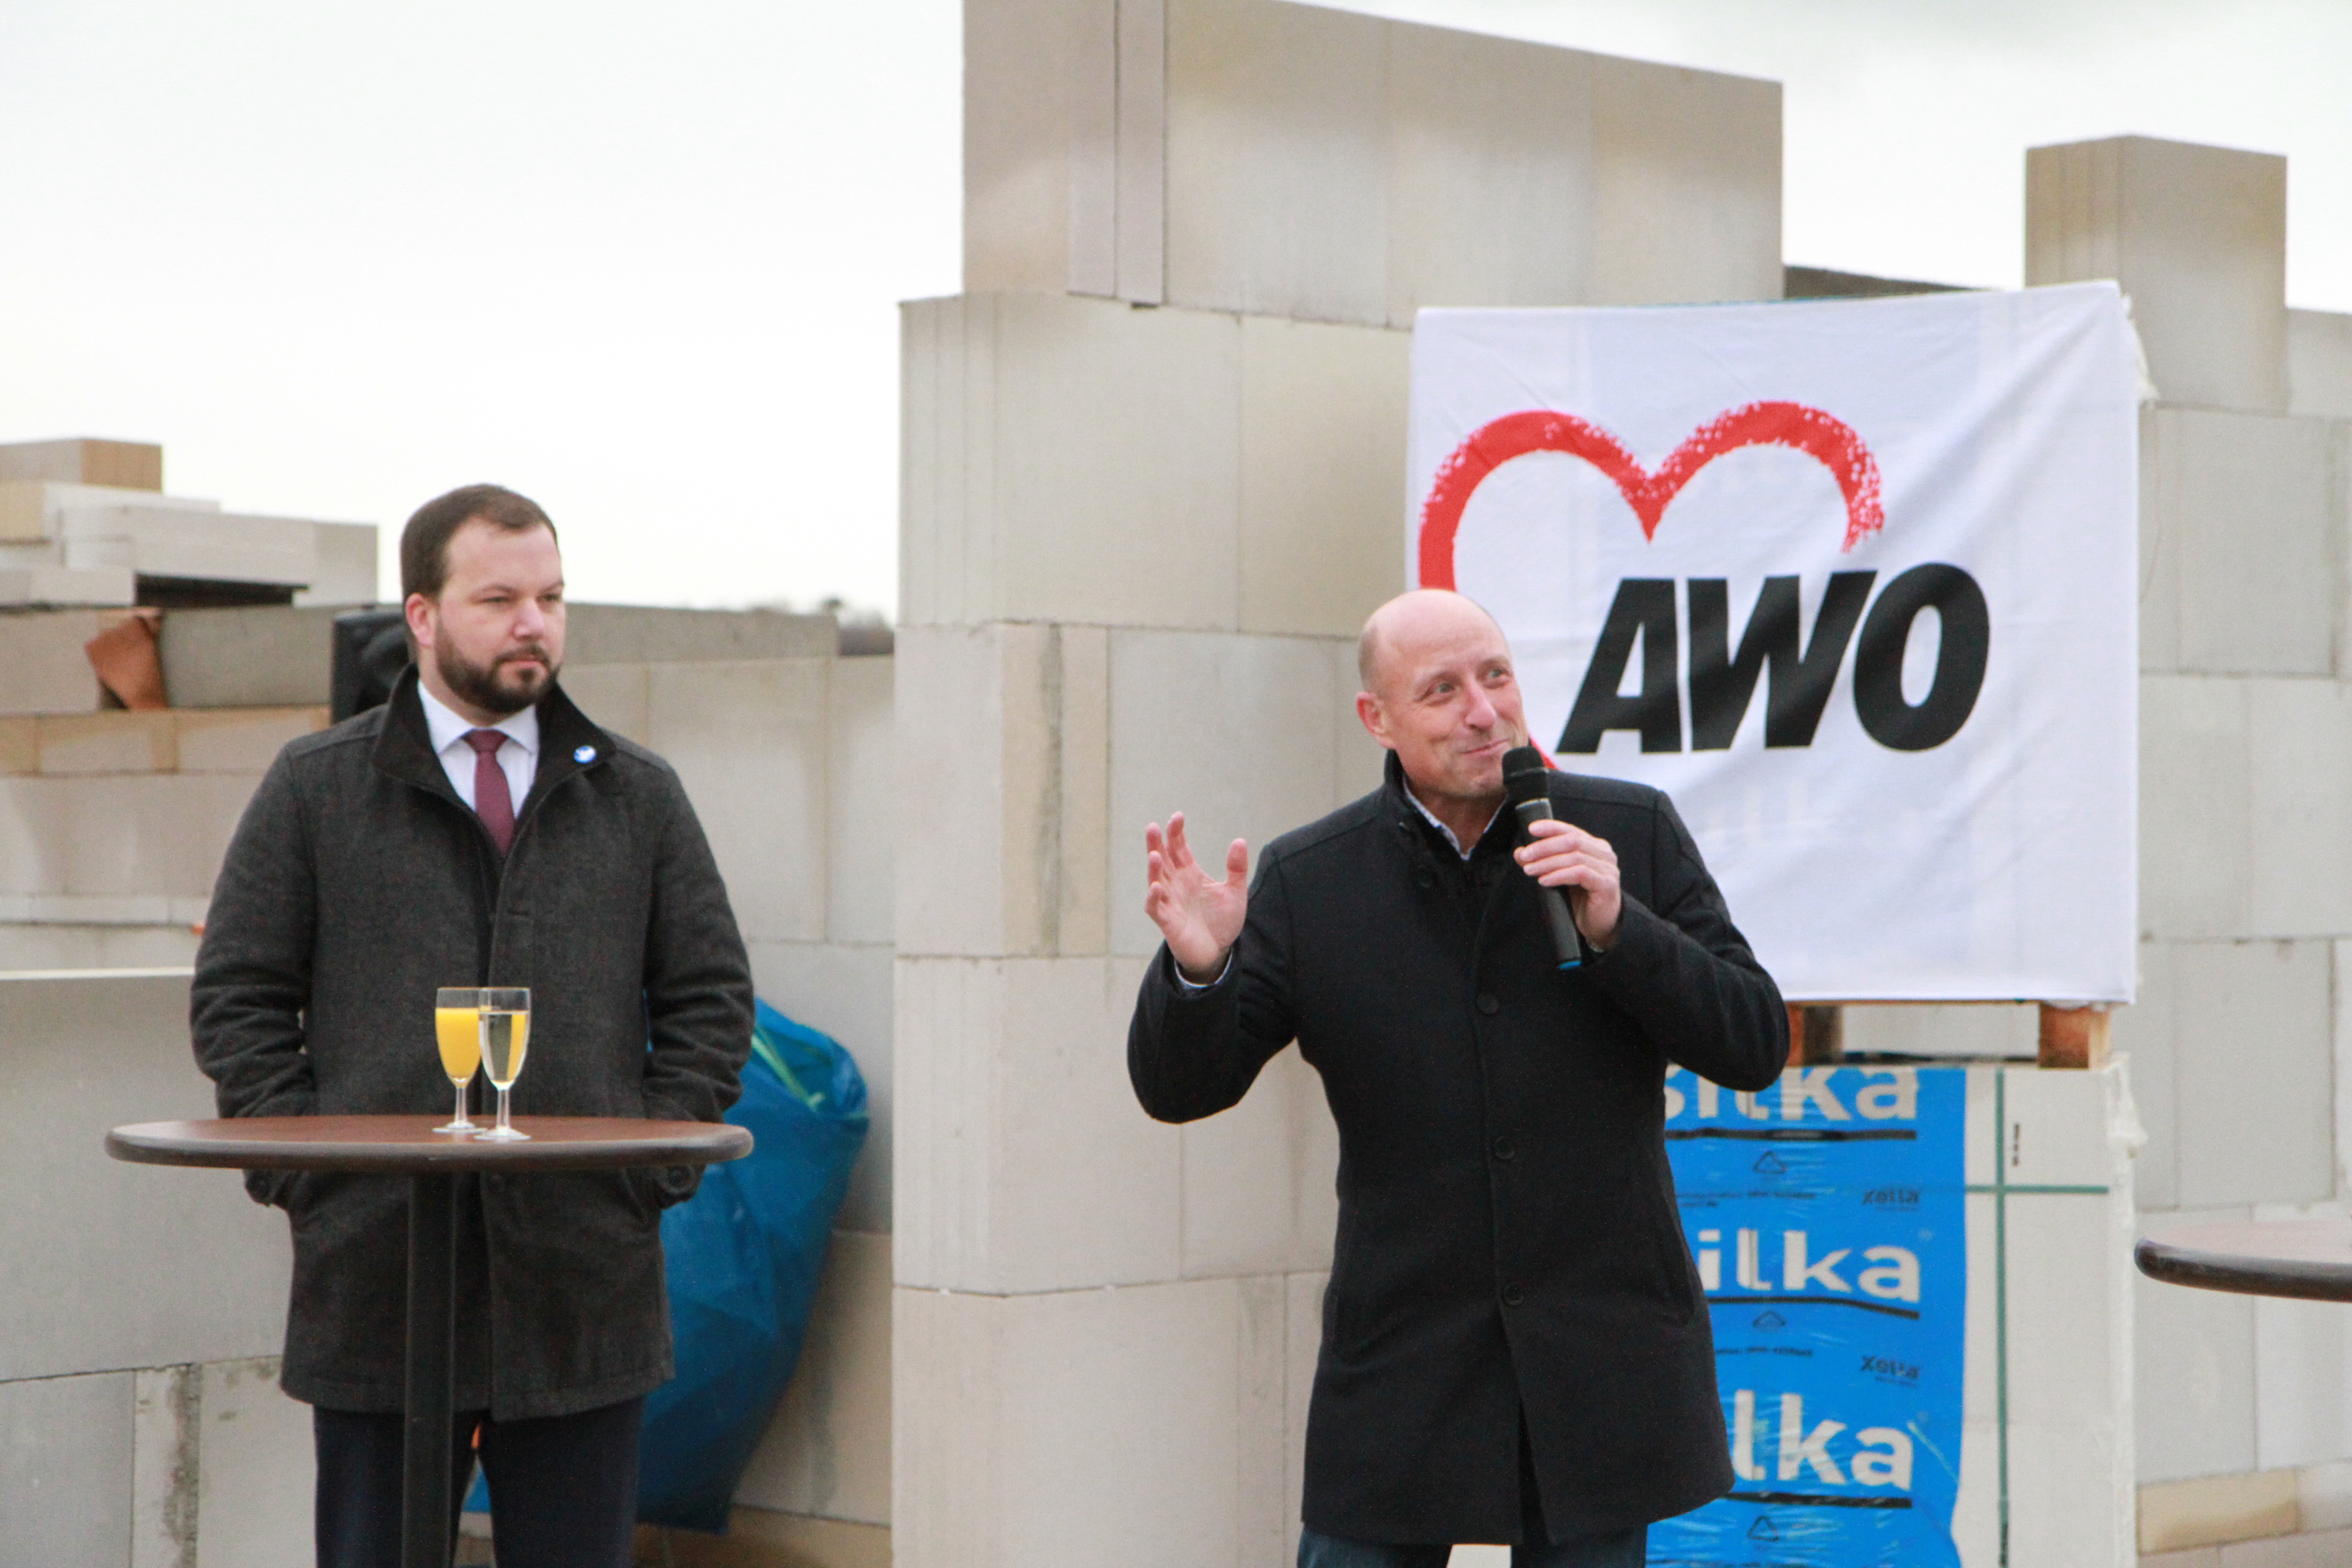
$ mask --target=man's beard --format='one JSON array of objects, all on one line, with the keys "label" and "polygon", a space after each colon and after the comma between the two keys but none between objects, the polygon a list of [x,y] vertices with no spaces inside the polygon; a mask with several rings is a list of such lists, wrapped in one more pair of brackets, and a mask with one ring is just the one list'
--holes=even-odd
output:
[{"label": "man's beard", "polygon": [[[482,710],[507,717],[533,705],[553,682],[555,668],[543,644],[533,642],[502,654],[488,666],[473,665],[446,641],[436,645],[434,655],[437,671],[452,693]],[[509,668],[527,658],[539,661],[536,667]]]}]

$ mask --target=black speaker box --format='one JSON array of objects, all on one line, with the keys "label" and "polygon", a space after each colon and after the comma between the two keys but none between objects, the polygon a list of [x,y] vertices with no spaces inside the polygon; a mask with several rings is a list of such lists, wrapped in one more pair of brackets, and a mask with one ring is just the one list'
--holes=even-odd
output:
[{"label": "black speaker box", "polygon": [[398,607],[350,611],[336,616],[332,624],[331,718],[338,722],[385,702],[411,658],[404,613]]}]

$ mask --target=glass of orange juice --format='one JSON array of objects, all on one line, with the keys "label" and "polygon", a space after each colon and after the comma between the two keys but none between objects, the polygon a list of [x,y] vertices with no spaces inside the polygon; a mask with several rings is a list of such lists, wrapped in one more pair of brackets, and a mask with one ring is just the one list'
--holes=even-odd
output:
[{"label": "glass of orange juice", "polygon": [[452,1121],[432,1130],[436,1133],[470,1134],[481,1130],[467,1118],[467,1092],[481,1061],[480,1020],[482,993],[477,988],[441,988],[436,991],[436,1030],[442,1066],[456,1090],[456,1108]]}]

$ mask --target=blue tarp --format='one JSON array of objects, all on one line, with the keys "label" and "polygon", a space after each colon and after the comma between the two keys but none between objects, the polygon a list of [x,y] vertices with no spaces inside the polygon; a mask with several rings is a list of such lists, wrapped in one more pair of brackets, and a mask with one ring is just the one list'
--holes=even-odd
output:
[{"label": "blue tarp", "polygon": [[[661,1226],[677,1373],[648,1397],[640,1452],[638,1517],[644,1522],[723,1532],[734,1489],[793,1373],[804,1335],[831,1229],[867,1131],[865,1083],[848,1052],[831,1037],[790,1019],[763,1002],[758,1004],[753,1052],[743,1075],[743,1096],[725,1119],[751,1130],[757,1146],[748,1158],[709,1168],[695,1197],[666,1212]],[[487,1491],[478,1479],[467,1508],[488,1510]]]}]

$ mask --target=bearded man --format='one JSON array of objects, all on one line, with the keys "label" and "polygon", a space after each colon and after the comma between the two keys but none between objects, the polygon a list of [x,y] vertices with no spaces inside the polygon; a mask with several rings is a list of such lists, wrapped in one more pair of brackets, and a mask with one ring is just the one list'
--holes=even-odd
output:
[{"label": "bearded man", "polygon": [[[217,878],[192,994],[194,1047],[226,1117],[440,1112],[449,1106],[432,1023],[436,987],[530,987],[534,1004],[530,1065],[511,1093],[522,1113],[716,1121],[738,1096],[753,1015],[747,960],[722,881],[678,777],[658,757],[592,724],[559,687],[565,628],[562,562],[552,522],[526,497],[487,484],[452,491],[417,510],[401,538],[404,606],[417,658],[385,705],[285,747],[251,800]],[[672,1374],[658,1215],[694,1191],[699,1173],[679,1169],[457,1176],[452,1519],[478,1447],[491,1494],[498,1561],[507,1568],[620,1568],[629,1563],[643,1398]],[[351,1173],[249,1173],[250,1194],[288,1212],[295,1246],[282,1386],[314,1407],[318,1562],[337,1568],[399,1561],[408,1182]]]},{"label": "bearded man", "polygon": [[[1505,806],[1504,758],[1528,735],[1509,647],[1493,618],[1460,595],[1425,590],[1391,600],[1368,620],[1360,646],[1359,719],[1390,755],[1381,789],[1270,844],[1246,891],[1247,846],[1232,844],[1220,879],[1196,863],[1179,817],[1147,829],[1148,910],[1166,939],[1142,985],[1129,1038],[1130,1079],[1146,1111],[1171,1122],[1208,1116],[1238,1102],[1267,1059],[1292,1041],[1320,1075],[1339,1136],[1339,1222],[1307,1436],[1300,1568],[1443,1568],[1454,1543],[1510,1542],[1516,1568],[1640,1568],[1648,1524],[1712,1500],[1732,1483],[1705,1296],[1681,1233],[1664,1143],[1664,1076],[1675,1063],[1736,1089],[1762,1089],[1779,1075],[1788,1052],[1787,1016],[1667,797],[1638,784],[1550,773],[1551,821],[1536,821],[1525,844]],[[1563,970],[1538,900],[1565,889],[1590,957]]]}]

